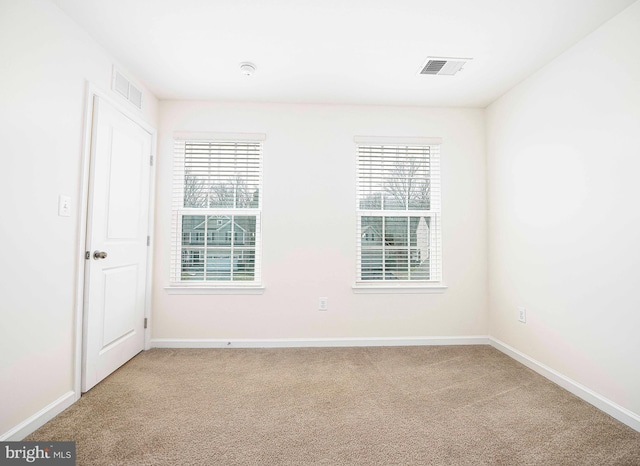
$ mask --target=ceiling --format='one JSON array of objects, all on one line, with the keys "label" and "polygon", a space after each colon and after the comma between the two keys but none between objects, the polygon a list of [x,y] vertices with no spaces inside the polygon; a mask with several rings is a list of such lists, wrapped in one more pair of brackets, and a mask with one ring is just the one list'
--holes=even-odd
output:
[{"label": "ceiling", "polygon": [[[484,107],[636,0],[108,0],[52,0],[160,99],[187,99],[236,101]],[[423,76],[418,73],[428,56],[474,58],[456,76]],[[243,76],[238,65],[245,60],[255,63],[257,70],[253,76]]]}]

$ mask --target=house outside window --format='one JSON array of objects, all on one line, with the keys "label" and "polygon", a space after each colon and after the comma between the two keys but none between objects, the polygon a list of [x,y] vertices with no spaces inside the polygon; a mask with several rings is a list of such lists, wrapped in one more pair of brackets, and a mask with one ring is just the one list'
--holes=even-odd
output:
[{"label": "house outside window", "polygon": [[208,287],[233,286],[243,287],[260,285],[262,161],[262,135],[218,135],[214,133],[175,133],[174,139],[173,246],[171,265],[171,281],[172,285]]},{"label": "house outside window", "polygon": [[441,235],[439,138],[396,138],[356,137],[357,151],[357,254],[356,287],[425,287],[441,286]]}]

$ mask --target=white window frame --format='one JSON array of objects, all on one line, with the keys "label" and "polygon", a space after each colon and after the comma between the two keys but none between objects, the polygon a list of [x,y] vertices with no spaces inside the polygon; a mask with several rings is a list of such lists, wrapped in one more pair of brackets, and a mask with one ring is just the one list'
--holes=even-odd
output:
[{"label": "white window frame", "polygon": [[[262,240],[261,228],[263,185],[262,180],[265,135],[254,133],[175,132],[173,135],[174,143],[172,222],[171,228],[172,242],[170,264],[170,285],[164,288],[170,294],[259,294],[263,292],[261,264]],[[259,178],[259,194],[258,205],[247,208],[208,208],[196,208],[184,207],[184,183],[185,173],[184,162],[185,158],[184,153],[185,142],[198,142],[233,143],[258,143],[260,147]],[[232,219],[236,216],[256,217],[254,272],[254,280],[182,280],[182,271],[181,264],[182,252],[185,247],[182,243],[182,218],[186,215],[201,215],[207,218],[213,216],[228,216]],[[232,241],[231,250],[231,274],[233,275],[234,257]],[[206,257],[206,250],[203,246],[203,251]],[[205,233],[203,238],[209,237]],[[233,238],[233,225],[231,233]]]},{"label": "white window frame", "polygon": [[[438,293],[443,292],[447,288],[443,281],[442,274],[442,242],[440,148],[442,144],[442,138],[400,137],[355,136],[354,141],[356,145],[356,256],[356,279],[352,288],[355,293]],[[364,179],[361,170],[360,158],[361,149],[372,146],[387,147],[393,148],[400,147],[422,147],[429,146],[430,180],[431,185],[430,202],[430,210],[418,210],[406,208],[401,210],[395,209],[362,209],[360,205],[361,183]],[[362,279],[362,237],[365,232],[362,231],[362,217],[380,217],[384,226],[384,218],[407,218],[409,224],[409,217],[426,217],[431,218],[431,226],[429,230],[430,280],[386,280],[384,268],[380,279]],[[408,241],[406,249],[410,261],[412,247]],[[382,250],[384,259],[385,242],[383,226]]]}]

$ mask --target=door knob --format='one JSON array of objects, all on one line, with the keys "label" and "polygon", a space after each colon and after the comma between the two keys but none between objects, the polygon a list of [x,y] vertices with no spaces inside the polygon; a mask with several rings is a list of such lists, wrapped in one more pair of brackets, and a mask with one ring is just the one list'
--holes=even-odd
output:
[{"label": "door knob", "polygon": [[94,251],[93,256],[95,260],[101,259],[105,259],[107,257],[107,253],[103,251],[96,251],[98,250]]}]

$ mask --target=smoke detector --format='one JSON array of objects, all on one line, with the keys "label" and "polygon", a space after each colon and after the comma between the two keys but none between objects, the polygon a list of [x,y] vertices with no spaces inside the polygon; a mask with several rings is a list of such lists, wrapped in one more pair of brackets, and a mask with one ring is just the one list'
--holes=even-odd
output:
[{"label": "smoke detector", "polygon": [[240,70],[242,74],[246,76],[250,76],[254,74],[256,67],[253,63],[248,62],[244,62],[240,64]]},{"label": "smoke detector", "polygon": [[428,57],[425,63],[421,68],[419,72],[420,75],[444,75],[451,76],[459,72],[468,61],[473,60],[470,58],[458,58],[436,57]]}]

